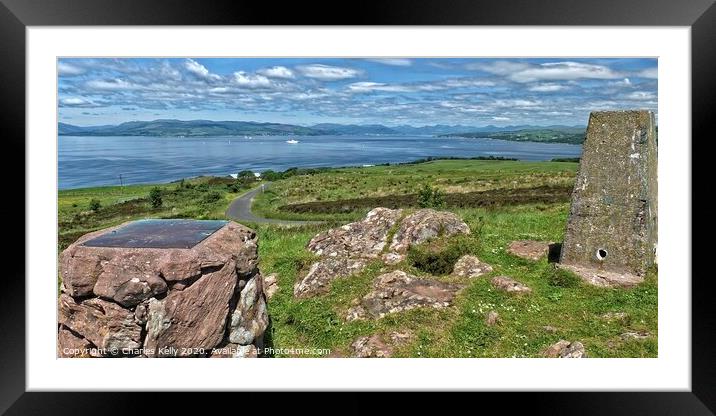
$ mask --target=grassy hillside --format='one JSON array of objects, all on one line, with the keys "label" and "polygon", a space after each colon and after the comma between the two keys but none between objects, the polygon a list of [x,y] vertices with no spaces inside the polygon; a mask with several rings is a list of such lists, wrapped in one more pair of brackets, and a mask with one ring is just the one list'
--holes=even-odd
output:
[{"label": "grassy hillside", "polygon": [[[263,224],[250,224],[259,234],[260,267],[263,275],[277,273],[279,290],[269,302],[270,325],[266,335],[267,343],[275,348],[328,348],[337,356],[350,355],[350,345],[357,337],[396,330],[409,330],[415,335],[412,341],[396,350],[395,357],[536,357],[546,347],[561,339],[583,342],[590,357],[657,357],[657,270],[651,271],[644,284],[632,289],[610,289],[587,286],[570,275],[556,270],[545,258],[534,263],[508,254],[505,247],[515,239],[562,241],[570,203],[559,195],[536,202],[520,200],[487,206],[445,206],[462,217],[473,232],[461,242],[474,254],[494,267],[494,273],[469,280],[452,307],[445,309],[416,309],[391,315],[376,321],[346,322],[343,318],[352,301],[367,293],[375,276],[397,268],[422,277],[427,275],[405,261],[395,266],[386,266],[376,261],[357,276],[335,280],[328,294],[298,301],[293,296],[293,284],[314,258],[304,246],[318,232],[363,216],[369,207],[349,204],[340,213],[324,209],[293,212],[284,208],[297,204],[340,204],[344,201],[383,197],[401,204],[399,196],[415,194],[425,183],[438,189],[447,197],[472,192],[491,192],[482,196],[535,194],[540,187],[572,187],[578,164],[568,162],[534,162],[453,160],[407,165],[327,170],[276,180],[268,191],[258,195],[254,210],[276,217],[325,219],[328,223],[297,228],[285,228]],[[206,189],[185,191],[176,184],[162,186],[166,207],[155,211],[147,200],[150,186],[98,188],[59,192],[60,238],[67,242],[85,231],[144,216],[170,217],[219,218],[231,198],[237,195],[228,183],[213,183],[205,177]],[[534,292],[527,296],[513,296],[493,290],[488,277],[497,274],[509,275],[531,287]],[[485,325],[485,314],[491,310],[497,311],[503,320],[498,326]],[[95,214],[84,214],[91,198],[100,198],[103,207]],[[642,340],[622,339],[621,333],[647,331],[651,336]],[[221,193],[221,199],[208,204],[203,203],[203,195],[211,190]],[[609,320],[602,316],[611,312],[627,313],[625,319]],[[70,221],[78,215],[87,216],[86,223]],[[446,275],[433,278],[448,281],[456,278]],[[123,212],[127,206],[133,207],[130,213]]]}]

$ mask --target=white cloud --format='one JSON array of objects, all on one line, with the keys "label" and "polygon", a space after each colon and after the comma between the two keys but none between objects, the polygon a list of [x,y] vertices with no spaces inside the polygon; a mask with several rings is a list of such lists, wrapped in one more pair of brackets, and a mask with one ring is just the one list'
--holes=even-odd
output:
[{"label": "white cloud", "polygon": [[85,69],[80,67],[63,62],[59,62],[57,66],[58,74],[62,76],[71,76],[80,75],[86,72]]},{"label": "white cloud", "polygon": [[648,68],[641,71],[636,75],[643,78],[656,79],[658,78],[658,70],[658,67]]},{"label": "white cloud", "polygon": [[220,80],[222,78],[216,74],[212,74],[206,67],[190,58],[186,58],[185,65],[186,70],[201,79],[212,81]]},{"label": "white cloud", "polygon": [[565,85],[556,84],[552,83],[545,83],[543,84],[539,84],[532,86],[528,88],[529,91],[538,92],[553,92],[560,91],[570,88]]},{"label": "white cloud", "polygon": [[291,79],[295,77],[293,71],[283,66],[273,66],[273,67],[262,69],[256,72],[267,77],[274,78]]},{"label": "white cloud", "polygon": [[379,63],[386,65],[395,66],[412,66],[412,60],[405,58],[372,58],[366,60]]},{"label": "white cloud", "polygon": [[508,61],[496,61],[488,64],[478,63],[471,63],[466,65],[466,68],[470,70],[476,70],[483,71],[498,75],[510,75],[510,74],[528,69],[530,65],[525,63]]},{"label": "white cloud", "polygon": [[605,66],[572,62],[557,62],[553,63],[545,63],[510,75],[511,79],[518,82],[528,82],[540,80],[563,80],[588,79],[612,79],[621,77],[622,75]]},{"label": "white cloud", "polygon": [[300,73],[308,78],[312,78],[324,81],[333,81],[354,78],[360,75],[360,71],[351,68],[339,67],[317,64],[310,65],[305,65],[297,67]]},{"label": "white cloud", "polygon": [[133,90],[140,89],[140,86],[117,78],[118,79],[104,80],[91,80],[86,83],[87,87],[98,90],[108,90],[112,91],[123,90]]},{"label": "white cloud", "polygon": [[528,109],[537,108],[541,106],[542,102],[538,100],[518,99],[498,99],[492,102],[496,107],[503,108],[507,108]]},{"label": "white cloud", "polygon": [[249,74],[243,71],[234,72],[234,82],[241,87],[253,89],[260,88],[268,88],[272,86],[272,82],[265,76],[256,74]]},{"label": "white cloud", "polygon": [[97,107],[97,105],[90,100],[84,98],[78,97],[70,97],[66,98],[60,99],[60,105],[70,107],[81,107],[85,108],[92,107]]},{"label": "white cloud", "polygon": [[625,95],[624,97],[627,99],[631,100],[646,101],[655,100],[657,97],[655,93],[654,92],[640,91],[635,91],[633,92]]},{"label": "white cloud", "polygon": [[225,87],[214,87],[207,90],[211,93],[217,93],[221,94],[222,93],[226,93],[230,91],[229,88]]},{"label": "white cloud", "polygon": [[389,84],[374,82],[356,82],[348,85],[348,89],[352,92],[370,92],[374,91],[391,92],[425,92],[459,88],[494,86],[494,82],[478,79],[456,78],[433,82],[398,84]]},{"label": "white cloud", "polygon": [[524,63],[504,61],[499,61],[488,64],[474,64],[468,65],[468,69],[475,69],[484,71],[498,75],[504,76],[513,81],[523,83],[544,80],[565,80],[588,79],[613,79],[622,77],[623,75],[605,66],[593,64],[589,64],[569,61],[545,63],[534,65]]},{"label": "white cloud", "polygon": [[348,89],[353,92],[370,92],[374,91],[393,92],[409,92],[414,90],[409,87],[398,85],[391,85],[383,83],[371,82],[356,82],[348,85]]},{"label": "white cloud", "polygon": [[493,115],[492,120],[497,121],[509,121],[510,119],[509,117],[495,116],[494,117]]}]

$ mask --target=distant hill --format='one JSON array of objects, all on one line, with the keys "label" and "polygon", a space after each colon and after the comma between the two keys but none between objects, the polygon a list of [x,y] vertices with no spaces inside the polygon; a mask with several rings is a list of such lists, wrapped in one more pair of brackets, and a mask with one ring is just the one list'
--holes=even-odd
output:
[{"label": "distant hill", "polygon": [[274,123],[245,122],[241,121],[181,120],[161,119],[150,121],[133,121],[115,125],[91,126],[82,127],[64,123],[58,123],[58,135],[91,136],[138,136],[161,137],[189,137],[287,135],[312,136],[323,135],[399,135],[482,137],[518,141],[532,141],[578,143],[583,142],[584,127],[556,126],[539,127],[523,125],[519,126],[496,127],[492,125],[480,127],[475,127],[456,125],[437,125],[416,127],[407,125],[391,127],[378,124],[361,125],[349,124],[324,123],[308,126]]},{"label": "distant hill", "polygon": [[169,136],[176,137],[180,136],[189,137],[229,136],[246,135],[316,135],[322,133],[307,127],[286,124],[228,121],[193,120],[189,121],[175,120],[155,120],[153,121],[135,121],[123,123],[115,126],[104,126],[82,127],[59,123],[59,135],[103,136]]},{"label": "distant hill", "polygon": [[397,130],[381,125],[345,125],[330,123],[323,123],[311,126],[311,129],[323,132],[326,134],[335,135],[393,135],[400,134]]},{"label": "distant hill", "polygon": [[547,126],[545,127],[529,127],[518,129],[487,132],[483,131],[474,131],[461,133],[442,135],[440,137],[451,137],[486,138],[513,141],[524,141],[539,142],[558,143],[581,144],[585,141],[586,127],[566,126]]}]

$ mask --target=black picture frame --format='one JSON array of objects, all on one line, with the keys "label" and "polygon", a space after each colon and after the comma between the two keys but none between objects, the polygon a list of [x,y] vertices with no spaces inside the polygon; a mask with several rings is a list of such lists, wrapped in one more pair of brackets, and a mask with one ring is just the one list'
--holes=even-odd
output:
[{"label": "black picture frame", "polygon": [[[9,266],[0,283],[0,414],[53,414],[146,413],[173,400],[156,394],[130,397],[128,393],[47,393],[25,392],[25,263],[14,259],[26,258],[24,228],[19,222],[9,220],[18,216],[20,200],[25,213],[25,182],[16,177],[25,170],[25,134],[25,54],[27,26],[180,25],[454,25],[687,26],[691,28],[692,88],[692,136],[705,140],[711,138],[716,68],[716,7],[711,0],[684,1],[662,0],[556,0],[539,2],[534,0],[469,1],[404,0],[387,2],[334,3],[219,1],[129,0],[0,0],[0,49],[3,58],[0,67],[0,95],[3,109],[0,113],[0,125],[7,155],[6,188],[15,203],[4,205],[5,234],[15,235],[5,260]],[[716,409],[716,364],[713,345],[716,326],[712,304],[713,279],[707,274],[692,278],[692,387],[690,392],[632,393],[523,393],[527,397],[516,399],[499,393],[469,400],[485,411],[497,404],[502,412],[525,406],[531,413],[570,414],[712,414]],[[396,400],[395,404],[405,411],[414,406],[426,411],[435,406],[443,410],[441,401],[425,400],[412,401]],[[346,407],[360,413],[375,412],[371,402],[352,396],[342,399]],[[264,411],[271,401],[265,394],[255,399],[243,399],[242,411]],[[686,280],[692,276],[668,276]],[[389,412],[390,403],[380,411]],[[25,224],[33,220],[25,214]],[[305,404],[317,399],[305,398]],[[691,138],[681,138],[688,144]]]}]

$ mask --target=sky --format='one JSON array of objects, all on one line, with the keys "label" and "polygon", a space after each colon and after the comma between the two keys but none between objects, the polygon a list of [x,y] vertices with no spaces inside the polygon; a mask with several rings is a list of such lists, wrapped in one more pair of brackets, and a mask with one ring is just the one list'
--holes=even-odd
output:
[{"label": "sky", "polygon": [[129,121],[161,119],[274,122],[307,126],[320,123],[404,125],[419,126],[441,124],[473,126],[544,125],[587,125],[589,112],[597,110],[639,109],[657,110],[657,59],[613,58],[473,58],[191,58],[58,58],[58,95],[59,121],[80,126],[116,124]]}]

